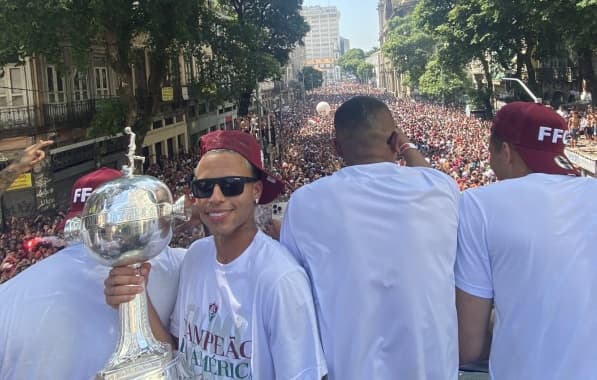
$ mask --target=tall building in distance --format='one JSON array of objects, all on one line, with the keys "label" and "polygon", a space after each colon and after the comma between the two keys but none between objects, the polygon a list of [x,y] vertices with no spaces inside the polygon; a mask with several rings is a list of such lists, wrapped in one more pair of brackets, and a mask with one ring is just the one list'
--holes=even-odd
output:
[{"label": "tall building in distance", "polygon": [[308,6],[303,8],[302,14],[306,21],[310,25],[310,29],[305,38],[306,60],[305,64],[311,66],[324,72],[324,78],[328,81],[333,81],[338,79],[340,71],[336,69],[335,63],[340,54],[340,37],[339,33],[340,13],[338,9],[334,6]]},{"label": "tall building in distance", "polygon": [[339,56],[342,56],[347,53],[350,49],[350,41],[348,38],[340,37],[340,51]]}]

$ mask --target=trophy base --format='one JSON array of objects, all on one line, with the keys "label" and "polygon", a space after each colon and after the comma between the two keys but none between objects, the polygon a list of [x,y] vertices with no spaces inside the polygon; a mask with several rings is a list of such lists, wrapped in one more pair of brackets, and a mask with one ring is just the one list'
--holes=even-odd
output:
[{"label": "trophy base", "polygon": [[172,361],[171,355],[168,351],[163,357],[155,356],[153,355],[149,357],[140,357],[128,362],[121,363],[115,367],[104,369],[96,375],[96,380],[133,380],[137,379],[156,380],[165,380],[176,379],[170,375],[168,370],[171,366],[170,362]]}]

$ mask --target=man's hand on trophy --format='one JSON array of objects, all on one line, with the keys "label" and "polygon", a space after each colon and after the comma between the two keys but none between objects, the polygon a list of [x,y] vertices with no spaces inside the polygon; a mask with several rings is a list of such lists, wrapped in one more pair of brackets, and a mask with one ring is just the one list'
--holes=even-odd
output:
[{"label": "man's hand on trophy", "polygon": [[140,268],[135,268],[128,266],[115,267],[110,271],[109,275],[104,282],[104,292],[107,305],[117,309],[119,305],[133,300],[136,295],[142,292],[147,281],[151,267],[150,263],[143,263]]}]

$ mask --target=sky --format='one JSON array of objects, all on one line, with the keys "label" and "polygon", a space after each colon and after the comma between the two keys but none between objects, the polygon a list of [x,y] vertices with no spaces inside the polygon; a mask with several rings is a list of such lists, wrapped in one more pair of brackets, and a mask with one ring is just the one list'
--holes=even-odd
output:
[{"label": "sky", "polygon": [[377,0],[303,0],[303,6],[312,6],[316,5],[323,6],[336,6],[340,12],[340,36],[350,39],[350,48],[360,48],[366,51],[370,50],[373,46],[379,46],[378,38],[379,32],[379,22],[377,10]]}]

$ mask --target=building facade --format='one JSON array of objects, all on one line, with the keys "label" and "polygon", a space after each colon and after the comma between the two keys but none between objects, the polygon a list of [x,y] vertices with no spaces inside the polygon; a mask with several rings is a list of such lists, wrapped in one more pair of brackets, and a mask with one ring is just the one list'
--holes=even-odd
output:
[{"label": "building facade", "polygon": [[[377,7],[379,19],[379,39],[381,49],[389,33],[389,21],[395,16],[403,16],[411,12],[419,0],[379,0]],[[379,68],[379,79],[378,84],[380,88],[383,88],[399,97],[407,96],[409,92],[408,88],[403,83],[403,78],[391,60],[382,53],[379,56],[378,64]]]},{"label": "building facade", "polygon": [[[44,57],[25,58],[23,63],[0,66],[0,170],[17,156],[18,152],[38,139],[53,139],[56,143],[49,149],[45,162],[17,182],[21,185],[8,189],[0,200],[0,223],[8,218],[26,216],[52,209],[64,210],[69,204],[70,187],[80,175],[100,166],[120,168],[124,162],[129,136],[121,136],[93,139],[88,138],[87,134],[95,116],[105,102],[116,101],[119,88],[126,85],[110,67],[104,49],[99,45],[91,50],[87,69],[76,69],[65,50],[62,65],[47,61]],[[182,55],[169,63],[168,74],[162,84],[162,95],[149,120],[150,125],[143,142],[142,151],[147,164],[156,162],[162,158],[172,158],[195,147],[199,136],[213,130],[231,128],[236,117],[236,105],[231,103],[216,106],[189,95],[189,88],[196,79],[199,68],[194,58]],[[135,52],[134,62],[131,66],[132,86],[139,113],[148,112],[150,62],[147,50],[140,46]]]},{"label": "building facade", "polygon": [[334,6],[308,6],[303,8],[301,13],[310,27],[310,30],[305,37],[306,60],[305,64],[313,67],[324,72],[324,81],[334,81],[339,80],[339,71],[336,67],[336,61],[340,54],[340,37],[339,33],[340,13],[338,9]]}]

